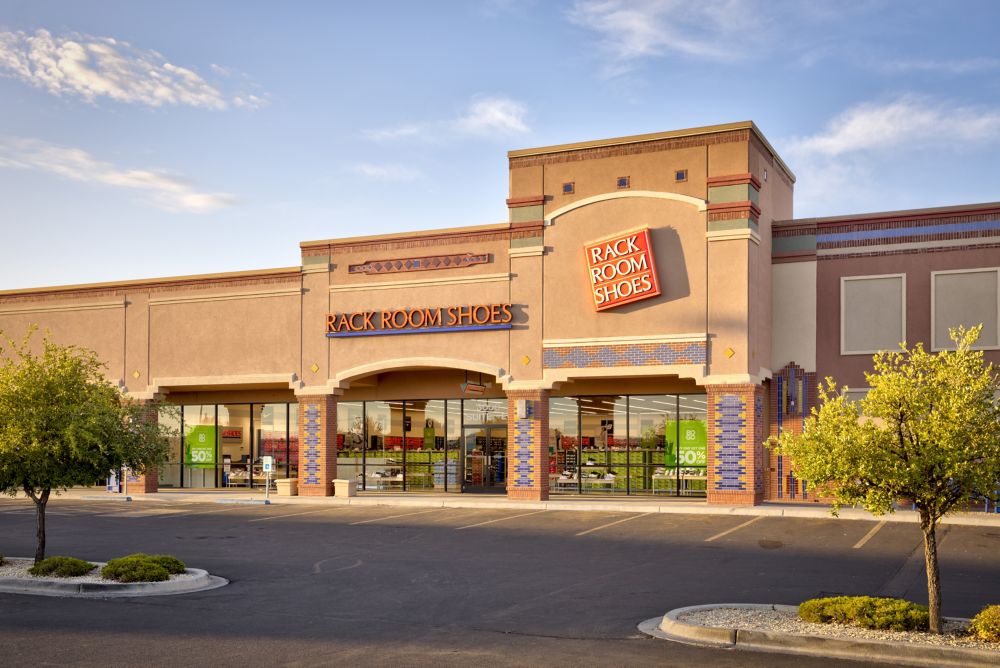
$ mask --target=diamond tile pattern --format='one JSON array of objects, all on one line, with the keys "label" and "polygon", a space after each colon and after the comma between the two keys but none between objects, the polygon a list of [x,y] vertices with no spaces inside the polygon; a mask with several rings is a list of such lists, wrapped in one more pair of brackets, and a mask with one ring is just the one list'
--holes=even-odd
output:
[{"label": "diamond tile pattern", "polygon": [[361,264],[349,265],[348,274],[382,274],[466,267],[481,264],[487,264],[492,260],[489,253],[472,254],[468,253],[457,254],[370,261]]}]

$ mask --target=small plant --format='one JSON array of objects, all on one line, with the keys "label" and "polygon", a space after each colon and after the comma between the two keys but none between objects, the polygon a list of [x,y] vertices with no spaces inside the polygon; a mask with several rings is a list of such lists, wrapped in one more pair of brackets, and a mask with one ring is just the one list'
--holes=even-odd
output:
[{"label": "small plant", "polygon": [[969,628],[969,634],[980,641],[995,643],[1000,642],[1000,605],[991,605],[984,608],[972,619]]},{"label": "small plant", "polygon": [[171,574],[179,574],[185,572],[185,565],[179,560],[169,555],[149,555],[142,553],[138,553],[110,560],[102,569],[101,573],[102,577],[122,582],[152,582],[168,580]]},{"label": "small plant", "polygon": [[62,556],[51,556],[32,566],[28,571],[31,575],[38,576],[74,577],[86,575],[96,567],[97,565],[77,558]]},{"label": "small plant", "polygon": [[3,565],[5,562],[5,555],[2,553],[0,553],[0,565]]},{"label": "small plant", "polygon": [[799,615],[803,620],[816,623],[829,623],[833,622],[853,625],[875,630],[927,630],[929,625],[929,616],[927,607],[900,599],[862,596],[843,596],[813,599],[803,602],[799,607]]}]

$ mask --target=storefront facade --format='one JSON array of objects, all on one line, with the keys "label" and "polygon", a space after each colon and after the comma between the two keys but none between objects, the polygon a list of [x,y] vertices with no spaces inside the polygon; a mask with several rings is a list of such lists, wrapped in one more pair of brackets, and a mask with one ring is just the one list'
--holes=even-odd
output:
[{"label": "storefront facade", "polygon": [[[992,294],[995,338],[997,245],[989,245],[1000,206],[966,207],[888,223],[877,217],[798,221],[792,220],[793,175],[751,122],[510,152],[509,220],[500,224],[423,232],[302,242],[301,265],[289,268],[0,293],[0,330],[19,334],[31,323],[50,329],[55,339],[95,349],[108,364],[108,375],[133,397],[170,403],[160,416],[179,431],[170,464],[139,483],[140,488],[260,486],[259,457],[274,456],[280,476],[295,477],[301,494],[330,495],[334,478],[357,480],[364,492],[497,492],[513,499],[544,499],[553,494],[704,496],[709,503],[755,504],[768,498],[813,501],[784,462],[763,445],[777,429],[795,429],[810,406],[817,372],[859,374],[858,346],[881,345],[885,327],[898,324],[916,341],[930,308],[907,304],[902,323],[868,316],[885,312],[883,300],[908,295],[907,271],[923,271],[922,257],[944,238],[950,243],[932,279],[956,318],[976,318]],[[871,239],[897,223],[913,233],[906,237],[884,233],[885,245],[910,244],[870,253]],[[904,280],[849,281],[890,273]],[[892,272],[879,268],[886,256],[894,256]]]}]

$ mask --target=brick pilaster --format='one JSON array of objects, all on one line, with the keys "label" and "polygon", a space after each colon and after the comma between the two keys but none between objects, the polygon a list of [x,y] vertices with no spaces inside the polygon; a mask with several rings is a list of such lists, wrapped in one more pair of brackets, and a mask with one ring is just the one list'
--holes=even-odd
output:
[{"label": "brick pilaster", "polygon": [[[549,496],[548,437],[549,405],[549,392],[545,390],[518,390],[507,392],[508,402],[508,432],[507,455],[508,466],[507,485],[507,498],[513,500],[547,500]],[[525,400],[527,404],[527,417],[517,418],[517,400]]]},{"label": "brick pilaster", "polygon": [[[158,493],[159,470],[155,467],[151,467],[146,470],[144,474],[138,475],[126,473],[128,477],[127,490],[128,494],[143,494]],[[144,402],[143,419],[148,423],[158,423],[158,413],[155,405],[149,402]]]},{"label": "brick pilaster", "polygon": [[337,399],[334,395],[298,396],[299,416],[299,440],[298,493],[302,496],[333,496],[333,480],[336,476],[336,449]]},{"label": "brick pilaster", "polygon": [[730,504],[757,505],[763,501],[764,485],[763,443],[765,436],[765,394],[763,386],[748,384],[707,385],[708,419],[708,451],[707,456],[708,502],[712,504]]}]

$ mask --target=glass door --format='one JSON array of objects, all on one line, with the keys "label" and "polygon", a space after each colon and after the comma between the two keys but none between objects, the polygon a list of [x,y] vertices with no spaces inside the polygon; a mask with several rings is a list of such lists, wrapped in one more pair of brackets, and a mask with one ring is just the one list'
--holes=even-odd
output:
[{"label": "glass door", "polygon": [[464,480],[463,491],[474,492],[504,492],[507,474],[506,457],[506,425],[484,425],[474,426],[466,425],[463,430],[463,438]]}]

